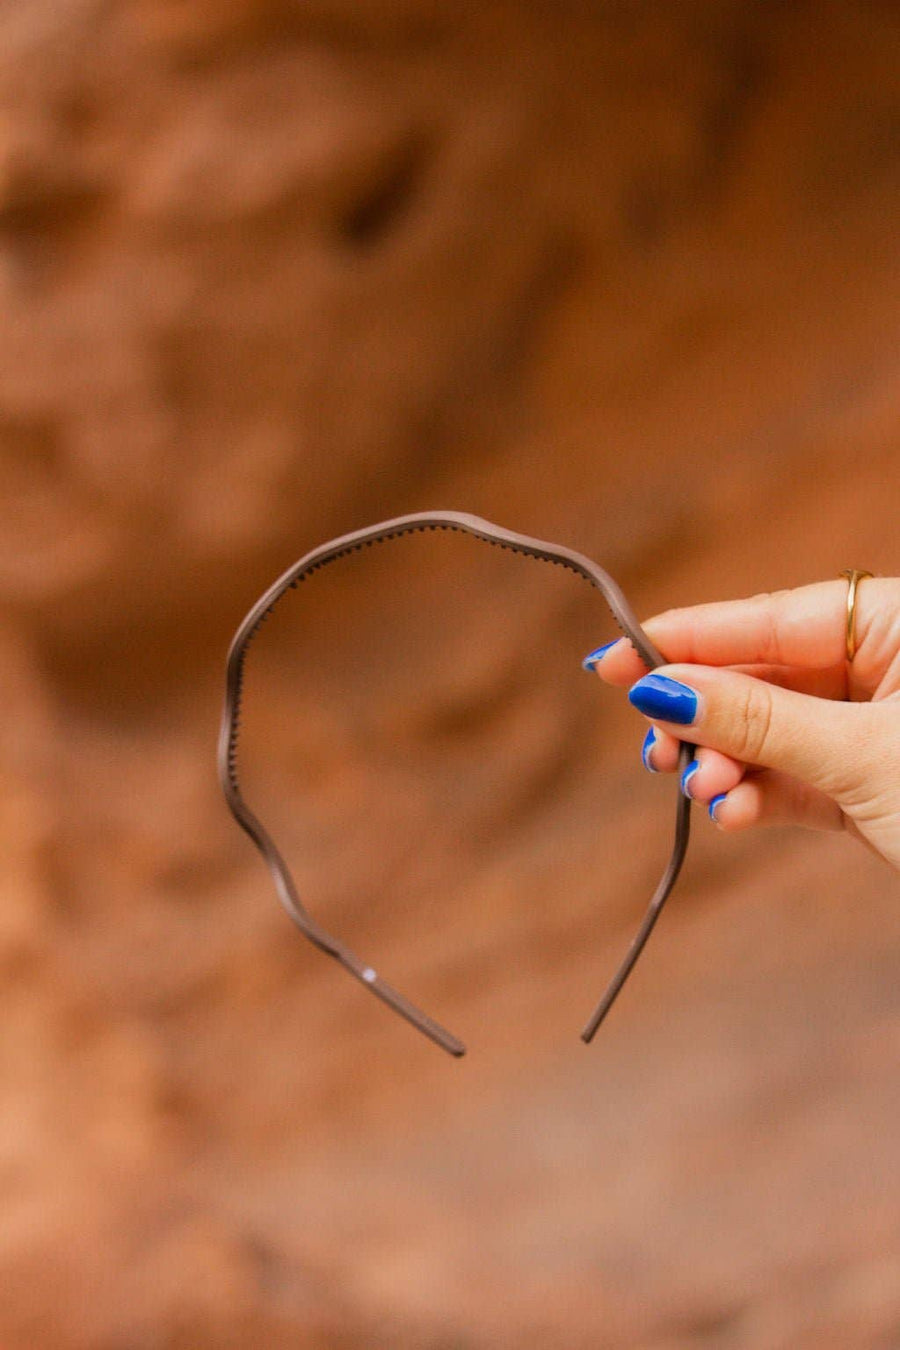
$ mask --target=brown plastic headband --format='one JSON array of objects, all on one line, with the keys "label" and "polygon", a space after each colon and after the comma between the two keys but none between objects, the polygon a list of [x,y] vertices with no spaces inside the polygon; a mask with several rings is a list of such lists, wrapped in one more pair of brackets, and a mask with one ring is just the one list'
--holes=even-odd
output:
[{"label": "brown plastic headband", "polygon": [[[243,800],[237,778],[237,751],[244,663],[249,643],[283,594],[320,568],[363,547],[418,531],[441,529],[456,530],[525,555],[565,567],[601,591],[617,622],[649,668],[664,664],[664,659],[643,631],[619,587],[603,569],[581,553],[505,529],[473,515],[452,511],[416,513],[397,517],[339,537],[312,550],[282,574],[249,611],[234,636],[227,659],[225,702],[218,745],[218,773],[229,809],[260,850],[272,874],[280,900],[291,919],[310,941],[332,956],[382,1000],[448,1052],[461,1057],[466,1047],[453,1035],[408,1000],[315,921],[300,902],[289,869],[263,826]],[[689,840],[690,800],[678,792],[674,842],[669,860],[629,949],[583,1031],[582,1039],[589,1043],[611,1007],[634,966],[678,877]],[[693,746],[683,744],[679,759],[683,767],[693,756]]]}]

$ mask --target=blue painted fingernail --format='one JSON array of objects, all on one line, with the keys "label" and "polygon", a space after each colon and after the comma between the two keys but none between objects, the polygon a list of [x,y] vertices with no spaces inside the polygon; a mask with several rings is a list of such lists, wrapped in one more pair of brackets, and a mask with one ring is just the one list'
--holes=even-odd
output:
[{"label": "blue painted fingernail", "polygon": [[710,801],[708,809],[710,819],[717,824],[717,817],[716,812],[723,801],[726,800],[727,794],[722,793],[716,796]]},{"label": "blue painted fingernail", "polygon": [[696,717],[699,702],[697,693],[688,686],[667,676],[651,673],[639,680],[630,690],[628,696],[630,701],[640,712],[657,720],[684,725],[691,725]]},{"label": "blue painted fingernail", "polygon": [[582,661],[582,665],[585,670],[592,671],[605,655],[620,639],[616,639],[597,648],[588,654]]},{"label": "blue painted fingernail", "polygon": [[644,740],[641,751],[641,756],[644,767],[650,772],[654,773],[658,772],[654,767],[650,759],[650,755],[656,743],[657,739],[655,729],[651,726],[648,731]]},{"label": "blue painted fingernail", "polygon": [[684,768],[680,781],[680,787],[683,794],[691,800],[692,796],[689,785],[689,781],[700,767],[699,761],[695,758]]}]

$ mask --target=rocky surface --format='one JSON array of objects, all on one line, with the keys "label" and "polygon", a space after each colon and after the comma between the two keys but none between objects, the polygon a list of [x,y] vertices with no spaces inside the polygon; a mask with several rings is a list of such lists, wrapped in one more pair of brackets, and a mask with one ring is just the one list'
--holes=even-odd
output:
[{"label": "rocky surface", "polygon": [[453,506],[584,549],[618,577],[639,611],[800,583],[855,565],[897,571],[900,20],[888,3],[440,4],[435,0],[34,0],[0,9],[0,454],[2,461],[3,902],[0,906],[0,1340],[5,1350],[178,1350],[182,1347],[644,1350],[884,1350],[900,1341],[900,891],[895,877],[841,840],[781,833],[725,840],[700,820],[684,880],[617,1011],[589,1051],[577,1035],[626,941],[667,852],[672,785],[642,775],[635,717],[579,669],[580,655],[615,631],[597,596],[571,578],[455,537],[429,536],[337,565],[284,603],[253,647],[242,758],[247,794],[287,852],[312,911],[469,1043],[469,1057],[452,1063],[295,935],[259,859],[225,813],[213,771],[225,649],[238,619],[279,571],[328,535],[406,510]]}]

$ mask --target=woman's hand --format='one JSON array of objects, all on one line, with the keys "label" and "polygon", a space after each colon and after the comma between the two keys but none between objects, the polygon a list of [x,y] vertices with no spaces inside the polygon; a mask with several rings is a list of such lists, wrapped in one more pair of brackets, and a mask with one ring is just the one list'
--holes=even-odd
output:
[{"label": "woman's hand", "polygon": [[682,791],[707,805],[716,824],[727,832],[759,824],[797,824],[819,829],[847,829],[900,870],[900,579],[865,578],[858,585],[856,609],[856,652],[852,664],[846,658],[847,581],[837,580],[750,598],[668,611],[646,622],[645,630],[670,663],[650,674],[626,637],[593,652],[583,663],[611,684],[629,688],[629,699],[651,722],[642,752],[645,765],[654,772],[674,772],[681,738],[699,746],[695,759],[682,774]]}]

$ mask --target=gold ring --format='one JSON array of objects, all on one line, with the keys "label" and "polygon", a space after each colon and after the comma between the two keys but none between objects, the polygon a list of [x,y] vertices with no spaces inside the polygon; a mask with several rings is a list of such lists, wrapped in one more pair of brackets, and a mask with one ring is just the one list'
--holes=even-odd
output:
[{"label": "gold ring", "polygon": [[861,579],[874,576],[870,571],[855,569],[843,569],[840,575],[847,578],[849,583],[847,598],[846,625],[846,657],[848,664],[853,662],[856,652],[856,599],[858,584]]}]

